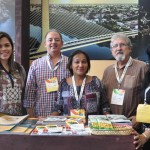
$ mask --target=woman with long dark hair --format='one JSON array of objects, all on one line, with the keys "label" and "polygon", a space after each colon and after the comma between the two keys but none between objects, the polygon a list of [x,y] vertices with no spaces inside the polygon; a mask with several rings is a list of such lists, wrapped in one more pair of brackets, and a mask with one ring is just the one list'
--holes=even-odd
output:
[{"label": "woman with long dark hair", "polygon": [[21,65],[14,61],[14,46],[13,42],[11,38],[8,34],[4,32],[0,32],[0,112],[12,115],[22,115],[22,99],[21,101],[22,94],[22,90],[24,86],[24,83],[26,75],[24,68]]}]

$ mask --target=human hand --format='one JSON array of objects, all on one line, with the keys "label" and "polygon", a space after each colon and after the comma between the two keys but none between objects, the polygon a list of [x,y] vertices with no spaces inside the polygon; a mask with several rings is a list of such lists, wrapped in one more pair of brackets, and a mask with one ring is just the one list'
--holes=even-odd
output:
[{"label": "human hand", "polygon": [[29,118],[36,118],[35,114],[34,113],[34,108],[27,108],[27,113],[29,116]]},{"label": "human hand", "polygon": [[142,129],[141,128],[141,123],[137,122],[136,120],[136,116],[131,116],[131,117],[127,119],[131,120],[132,124],[132,127],[136,130]]},{"label": "human hand", "polygon": [[59,116],[59,113],[57,112],[53,112],[52,111],[51,116]]},{"label": "human hand", "polygon": [[140,134],[134,130],[132,133],[134,136],[134,140],[133,144],[134,144],[136,149],[140,149],[142,146],[143,148],[143,146],[147,141],[147,140],[143,134]]}]

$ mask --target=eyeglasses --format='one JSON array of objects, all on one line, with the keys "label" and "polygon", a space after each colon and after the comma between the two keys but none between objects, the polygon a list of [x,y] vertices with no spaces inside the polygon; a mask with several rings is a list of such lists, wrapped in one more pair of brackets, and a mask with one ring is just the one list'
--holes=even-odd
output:
[{"label": "eyeglasses", "polygon": [[129,45],[124,43],[120,43],[118,44],[113,44],[112,43],[111,48],[117,48],[119,46],[120,47],[124,47]]}]

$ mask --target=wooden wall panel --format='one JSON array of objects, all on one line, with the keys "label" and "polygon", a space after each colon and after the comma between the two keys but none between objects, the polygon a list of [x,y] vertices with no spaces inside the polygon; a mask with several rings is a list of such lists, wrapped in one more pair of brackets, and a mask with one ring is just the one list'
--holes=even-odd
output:
[{"label": "wooden wall panel", "polygon": [[30,4],[30,0],[17,0],[15,1],[16,5],[15,17],[16,25],[16,30],[15,47],[15,55],[16,61],[23,65],[26,71],[28,71],[29,67],[29,16]]}]

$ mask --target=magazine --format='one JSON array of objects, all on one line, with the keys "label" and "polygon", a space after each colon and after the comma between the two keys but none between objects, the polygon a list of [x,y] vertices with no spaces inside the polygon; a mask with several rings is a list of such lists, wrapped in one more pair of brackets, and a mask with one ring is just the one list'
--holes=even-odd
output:
[{"label": "magazine", "polygon": [[29,115],[19,116],[15,116],[7,115],[3,114],[3,116],[1,113],[0,118],[0,125],[16,125],[20,123],[25,120],[28,116]]},{"label": "magazine", "polygon": [[131,122],[128,118],[123,115],[112,114],[108,114],[107,116],[108,120],[112,122],[113,123],[131,123]]}]

